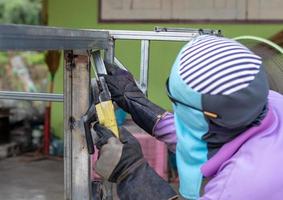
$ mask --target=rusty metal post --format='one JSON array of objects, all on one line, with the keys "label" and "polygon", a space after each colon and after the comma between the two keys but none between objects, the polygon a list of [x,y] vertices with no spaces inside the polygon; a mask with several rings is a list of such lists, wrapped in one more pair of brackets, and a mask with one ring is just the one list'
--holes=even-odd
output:
[{"label": "rusty metal post", "polygon": [[84,130],[81,126],[80,120],[86,111],[89,105],[90,78],[89,59],[86,51],[65,51],[64,55],[65,59],[64,76],[64,121],[65,157],[64,163],[65,191],[65,199],[70,200],[91,200],[90,165],[90,161],[86,145]]}]

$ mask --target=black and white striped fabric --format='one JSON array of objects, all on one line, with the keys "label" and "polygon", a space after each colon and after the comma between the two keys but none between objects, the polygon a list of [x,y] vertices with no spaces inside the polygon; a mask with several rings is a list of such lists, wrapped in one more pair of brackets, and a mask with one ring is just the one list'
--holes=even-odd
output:
[{"label": "black and white striped fabric", "polygon": [[261,58],[253,53],[247,48],[235,41],[230,39],[214,36],[210,36],[201,36],[182,50],[179,64],[180,62],[179,74],[185,83],[189,85],[194,90],[203,94],[220,95],[228,95],[247,87],[252,80],[254,80],[255,76],[259,71],[262,62]]}]

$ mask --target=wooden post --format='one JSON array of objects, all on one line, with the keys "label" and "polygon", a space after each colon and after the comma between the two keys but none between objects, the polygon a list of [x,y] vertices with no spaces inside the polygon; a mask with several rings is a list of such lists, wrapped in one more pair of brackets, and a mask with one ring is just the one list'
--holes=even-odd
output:
[{"label": "wooden post", "polygon": [[64,132],[65,148],[64,163],[65,199],[70,200],[91,200],[90,161],[87,149],[84,130],[80,121],[82,116],[85,114],[89,105],[90,75],[89,58],[86,51],[65,51],[64,55],[65,59],[64,76]]}]

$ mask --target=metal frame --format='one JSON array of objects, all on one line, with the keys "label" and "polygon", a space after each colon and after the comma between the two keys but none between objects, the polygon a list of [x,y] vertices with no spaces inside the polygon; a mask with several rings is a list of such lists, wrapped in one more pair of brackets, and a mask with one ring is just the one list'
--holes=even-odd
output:
[{"label": "metal frame", "polygon": [[[199,30],[195,29],[188,31],[157,32],[155,31],[131,31],[109,30],[69,29],[50,27],[18,25],[0,25],[0,50],[64,50],[64,96],[61,94],[37,93],[0,91],[0,99],[12,99],[34,101],[51,101],[64,102],[64,139],[65,143],[64,160],[65,199],[69,200],[74,199],[87,200],[91,199],[90,168],[90,162],[85,140],[80,118],[82,117],[89,105],[90,68],[89,51],[95,49],[104,50],[105,60],[110,63],[117,62],[122,68],[123,66],[115,57],[115,40],[141,40],[141,51],[140,80],[139,84],[143,92],[147,93],[149,64],[150,40],[169,41],[189,41],[200,34]],[[112,199],[111,195],[106,199]]]},{"label": "metal frame", "polygon": [[70,29],[60,28],[41,26],[19,25],[0,25],[0,50],[59,50],[82,49],[91,49],[95,48],[102,49],[106,49],[108,44],[107,42],[109,35],[107,31],[91,31],[75,29]]},{"label": "metal frame", "polygon": [[106,50],[108,47],[108,42],[110,37],[108,31],[91,31],[38,26],[14,25],[0,25],[0,50],[64,50],[64,98],[62,94],[36,93],[22,92],[0,91],[0,99],[11,99],[35,101],[55,101],[60,102],[64,101],[64,171],[65,199],[69,200],[73,199],[90,200],[91,198],[90,160],[88,155],[82,126],[80,122],[82,116],[86,111],[89,105],[89,90],[90,80],[89,59],[88,50],[95,49]]}]

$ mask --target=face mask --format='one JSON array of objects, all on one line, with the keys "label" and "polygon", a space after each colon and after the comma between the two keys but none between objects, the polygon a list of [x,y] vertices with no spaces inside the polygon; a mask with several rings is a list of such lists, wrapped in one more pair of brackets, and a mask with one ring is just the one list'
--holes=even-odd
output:
[{"label": "face mask", "polygon": [[[176,154],[177,164],[180,182],[180,192],[183,197],[190,199],[196,199],[199,197],[199,193],[203,177],[201,173],[200,168],[207,160],[207,147],[206,143],[201,139],[208,131],[208,124],[206,120],[202,111],[201,102],[201,94],[195,92],[191,89],[182,81],[178,75],[178,70],[177,68],[179,64],[177,59],[172,69],[170,77],[170,82],[174,82],[174,84],[169,83],[169,87],[172,96],[179,100],[187,103],[190,105],[194,105],[196,109],[177,103],[174,105],[174,113],[177,138]],[[180,88],[183,88],[182,92],[180,92]]]}]

